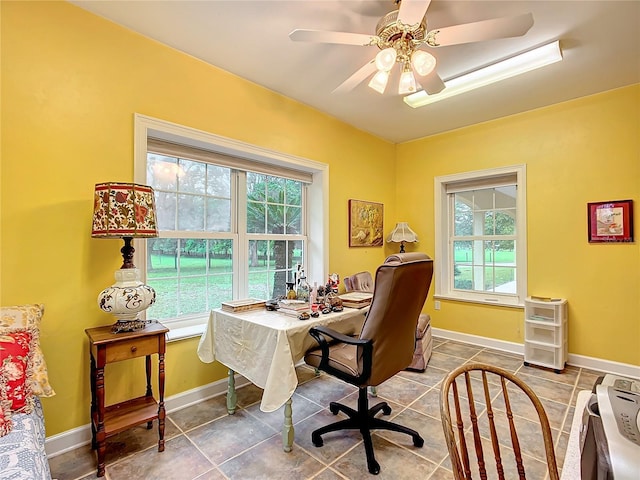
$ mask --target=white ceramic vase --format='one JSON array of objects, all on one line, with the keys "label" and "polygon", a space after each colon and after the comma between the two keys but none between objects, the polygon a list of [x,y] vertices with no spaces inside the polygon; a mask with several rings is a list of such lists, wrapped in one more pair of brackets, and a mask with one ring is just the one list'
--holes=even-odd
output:
[{"label": "white ceramic vase", "polygon": [[98,302],[99,306],[102,310],[115,316],[120,321],[126,321],[137,320],[139,313],[145,310],[155,303],[156,297],[155,291],[149,286],[142,283],[139,279],[139,270],[135,268],[116,270],[115,275],[116,283],[100,292],[98,296]]}]

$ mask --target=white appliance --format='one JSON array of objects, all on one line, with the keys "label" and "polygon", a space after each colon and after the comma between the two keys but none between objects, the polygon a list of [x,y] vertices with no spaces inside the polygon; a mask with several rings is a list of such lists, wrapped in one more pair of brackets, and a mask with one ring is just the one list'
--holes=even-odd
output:
[{"label": "white appliance", "polygon": [[583,417],[583,426],[580,440],[581,454],[581,480],[640,480],[640,381],[609,374],[599,378],[595,385]]}]

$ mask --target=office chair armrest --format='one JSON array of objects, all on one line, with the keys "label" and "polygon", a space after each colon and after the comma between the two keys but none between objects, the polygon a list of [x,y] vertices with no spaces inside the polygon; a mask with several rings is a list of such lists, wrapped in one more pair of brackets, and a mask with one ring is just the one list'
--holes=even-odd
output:
[{"label": "office chair armrest", "polygon": [[[322,353],[322,357],[318,368],[327,372],[345,381],[358,385],[370,377],[371,372],[373,347],[372,340],[351,337],[340,333],[330,328],[323,326],[317,326],[310,329],[309,333],[318,343]],[[363,366],[361,374],[356,377],[346,374],[336,369],[329,365],[329,344],[326,339],[325,336],[337,341],[338,342],[356,346],[362,348],[362,354]]]},{"label": "office chair armrest", "polygon": [[364,345],[372,342],[369,340],[356,338],[343,334],[325,326],[317,326],[310,329],[309,333],[320,345],[322,348],[322,343],[327,344],[326,340],[323,335],[325,335],[333,339],[343,343],[354,345]]}]

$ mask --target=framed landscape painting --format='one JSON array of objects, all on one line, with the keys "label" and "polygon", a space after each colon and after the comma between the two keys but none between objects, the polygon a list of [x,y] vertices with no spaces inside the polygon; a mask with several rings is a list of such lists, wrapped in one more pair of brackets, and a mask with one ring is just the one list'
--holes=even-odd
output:
[{"label": "framed landscape painting", "polygon": [[377,247],[383,245],[383,204],[373,202],[351,199],[349,202],[349,247]]},{"label": "framed landscape painting", "polygon": [[588,239],[590,243],[629,242],[633,242],[633,200],[621,200],[619,201],[597,202],[588,203]]}]

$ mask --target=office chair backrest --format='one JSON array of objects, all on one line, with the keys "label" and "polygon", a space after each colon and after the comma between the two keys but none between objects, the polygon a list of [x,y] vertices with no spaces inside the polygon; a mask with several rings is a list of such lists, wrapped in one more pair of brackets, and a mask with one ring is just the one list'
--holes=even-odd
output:
[{"label": "office chair backrest", "polygon": [[[457,368],[448,374],[442,382],[440,400],[441,417],[445,438],[450,455],[454,480],[468,480],[475,478],[523,479],[530,478],[545,478],[559,480],[549,420],[540,401],[531,388],[515,375],[498,367],[477,363],[470,363]],[[519,439],[517,430],[523,431],[523,438]],[[535,457],[540,461],[534,461],[531,457]],[[512,411],[517,406],[517,412]]]},{"label": "office chair backrest", "polygon": [[411,364],[415,347],[415,335],[418,319],[428,293],[433,273],[433,262],[425,253],[411,252],[389,256],[376,272],[374,292],[371,305],[362,329],[360,338],[373,340],[372,372],[367,384],[375,387]]}]

